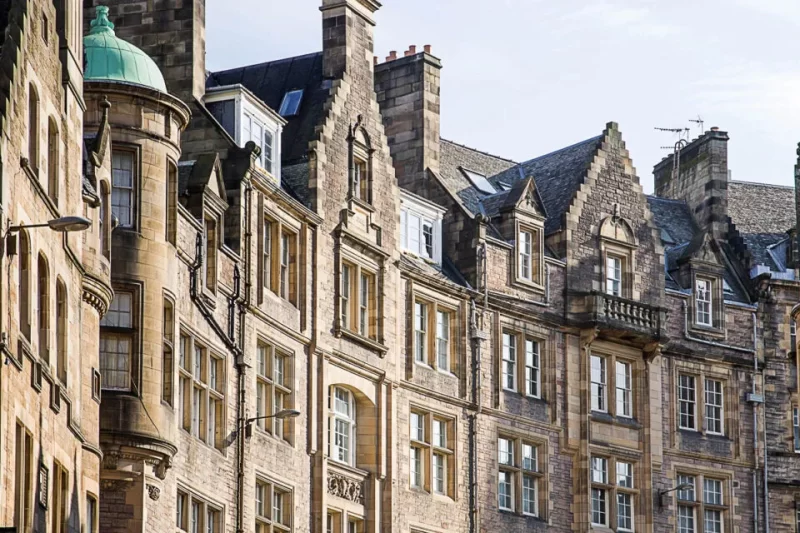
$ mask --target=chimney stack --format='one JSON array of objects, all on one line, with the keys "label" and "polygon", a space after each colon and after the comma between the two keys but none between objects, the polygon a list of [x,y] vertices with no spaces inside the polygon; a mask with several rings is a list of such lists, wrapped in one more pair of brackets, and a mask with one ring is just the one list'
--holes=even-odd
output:
[{"label": "chimney stack", "polygon": [[323,21],[323,76],[329,79],[339,79],[345,71],[355,71],[365,67],[371,73],[374,65],[368,58],[373,55],[373,33],[375,24],[374,14],[382,5],[376,0],[322,0],[321,10]]},{"label": "chimney stack", "polygon": [[375,89],[383,120],[385,132],[387,136],[399,186],[414,192],[428,168],[439,171],[440,147],[440,73],[442,66],[440,60],[430,54],[431,46],[426,44],[423,52],[417,52],[417,46],[412,44],[400,59],[392,52],[386,62],[375,67]]},{"label": "chimney stack", "polygon": [[728,134],[714,127],[681,149],[679,157],[679,164],[675,166],[675,153],[667,157],[654,167],[655,192],[658,197],[682,200],[688,204],[700,228],[711,233],[715,239],[726,239],[728,232],[727,188],[729,179],[727,150]]}]

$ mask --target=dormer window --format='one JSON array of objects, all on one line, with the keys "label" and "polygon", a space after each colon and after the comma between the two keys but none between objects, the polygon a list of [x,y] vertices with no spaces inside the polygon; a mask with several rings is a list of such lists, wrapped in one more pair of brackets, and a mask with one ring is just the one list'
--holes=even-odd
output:
[{"label": "dormer window", "polygon": [[528,281],[532,281],[532,246],[533,236],[532,232],[524,230],[519,231],[519,259],[520,277]]},{"label": "dormer window", "polygon": [[273,164],[274,134],[260,121],[246,112],[243,117],[243,138],[242,146],[249,141],[253,141],[261,150],[261,152],[256,159],[256,163],[270,173],[272,173]]},{"label": "dormer window", "polygon": [[695,318],[698,325],[710,327],[714,325],[712,321],[713,313],[712,283],[711,280],[700,278],[696,278],[695,300],[696,310]]},{"label": "dormer window", "polygon": [[292,90],[285,94],[280,107],[279,114],[283,117],[287,117],[296,116],[299,112],[300,105],[302,101],[303,94],[303,90]]},{"label": "dormer window", "polygon": [[444,211],[437,206],[403,191],[401,213],[401,245],[404,250],[427,260],[441,263],[441,250],[442,218]]},{"label": "dormer window", "polygon": [[542,261],[541,254],[542,246],[540,228],[527,224],[517,223],[516,262],[516,280],[523,283],[534,284],[541,284],[541,279]]}]

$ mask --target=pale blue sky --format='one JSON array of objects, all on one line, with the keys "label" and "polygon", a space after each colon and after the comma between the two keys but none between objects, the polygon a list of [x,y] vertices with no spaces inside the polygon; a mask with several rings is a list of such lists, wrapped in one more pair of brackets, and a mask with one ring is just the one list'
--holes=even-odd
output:
[{"label": "pale blue sky", "polygon": [[[652,166],[667,153],[660,147],[675,144],[672,134],[655,132],[654,127],[691,127],[693,138],[700,130],[687,119],[703,116],[706,128],[717,126],[730,132],[729,157],[734,179],[792,185],[796,146],[800,138],[800,66],[799,62],[800,2],[794,0],[493,0],[385,0],[377,16],[376,53],[382,60],[392,49],[401,54],[411,44],[432,44],[434,54],[442,59],[442,136],[520,162],[601,133],[607,121],[618,121],[646,191],[652,191]],[[320,0],[207,0],[207,69],[219,70],[321,50]]]}]

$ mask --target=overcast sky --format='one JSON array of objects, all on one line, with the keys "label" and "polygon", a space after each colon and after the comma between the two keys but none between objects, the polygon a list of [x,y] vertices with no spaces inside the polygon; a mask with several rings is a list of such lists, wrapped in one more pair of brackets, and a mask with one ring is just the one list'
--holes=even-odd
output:
[{"label": "overcast sky", "polygon": [[[690,128],[692,138],[699,134],[699,126],[688,121],[701,115],[707,129],[715,125],[730,133],[729,163],[734,179],[792,185],[796,146],[800,138],[800,69],[797,40],[800,23],[800,3],[796,0],[510,0],[385,0],[377,16],[376,53],[382,60],[391,49],[401,53],[410,45],[432,44],[434,54],[442,59],[442,137],[521,162],[601,133],[607,121],[618,122],[646,191],[652,191],[652,166],[669,152],[660,147],[674,145],[675,135],[655,131],[653,127]],[[216,70],[263,62],[321,50],[321,0],[207,0],[207,69]]]}]

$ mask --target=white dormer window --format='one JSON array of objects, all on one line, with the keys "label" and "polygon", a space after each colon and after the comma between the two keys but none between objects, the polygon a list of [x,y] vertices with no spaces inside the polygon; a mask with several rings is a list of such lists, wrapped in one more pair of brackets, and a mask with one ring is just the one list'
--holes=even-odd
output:
[{"label": "white dormer window", "polygon": [[425,259],[441,264],[441,241],[443,209],[423,199],[402,191],[401,204],[401,245],[404,250]]},{"label": "white dormer window", "polygon": [[[260,148],[260,153],[255,160],[255,166],[264,171],[279,184],[281,167],[280,163],[281,137],[282,129],[287,121],[261,101],[258,97],[241,85],[237,85],[209,88],[204,98],[204,103],[213,116],[238,145],[244,147],[250,140]],[[299,97],[295,103],[299,106]]]},{"label": "white dormer window", "polygon": [[712,326],[712,303],[712,284],[710,280],[702,279],[696,279],[696,291],[695,295],[696,309],[696,324],[704,326]]}]

